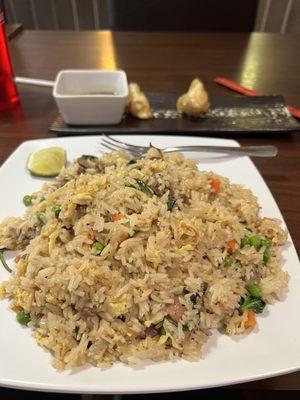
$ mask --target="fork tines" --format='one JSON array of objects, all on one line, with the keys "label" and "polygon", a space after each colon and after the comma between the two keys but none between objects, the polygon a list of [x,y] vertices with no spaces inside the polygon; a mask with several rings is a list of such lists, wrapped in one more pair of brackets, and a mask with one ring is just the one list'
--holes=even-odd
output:
[{"label": "fork tines", "polygon": [[146,147],[133,145],[128,143],[124,143],[118,140],[106,135],[103,135],[101,139],[101,145],[111,150],[126,150],[134,154],[135,155],[141,155],[146,149]]}]

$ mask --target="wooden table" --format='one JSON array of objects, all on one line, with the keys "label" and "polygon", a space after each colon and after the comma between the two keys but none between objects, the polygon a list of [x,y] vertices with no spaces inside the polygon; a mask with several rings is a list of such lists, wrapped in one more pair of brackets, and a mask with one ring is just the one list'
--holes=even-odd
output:
[{"label": "wooden table", "polygon": [[[10,42],[11,52],[16,75],[48,79],[54,79],[59,69],[82,68],[125,69],[129,79],[139,82],[143,89],[151,91],[185,91],[193,77],[198,76],[203,80],[209,92],[228,92],[213,83],[213,78],[220,75],[228,77],[242,84],[266,94],[282,94],[290,104],[300,107],[300,55],[299,50],[300,36],[288,34],[284,35],[263,33],[241,34],[223,33],[142,33],[101,31],[103,32],[66,32],[24,31]],[[264,159],[254,158],[253,160],[269,186],[281,210],[297,248],[300,248],[300,132],[295,134],[265,135],[242,134],[233,136],[243,145],[253,145],[274,144],[280,149],[277,159]],[[19,85],[22,107],[14,111],[0,114],[0,164],[24,140],[53,136],[48,133],[48,128],[58,113],[49,88],[35,87]],[[271,389],[300,389],[300,372],[240,386],[244,388]]]}]

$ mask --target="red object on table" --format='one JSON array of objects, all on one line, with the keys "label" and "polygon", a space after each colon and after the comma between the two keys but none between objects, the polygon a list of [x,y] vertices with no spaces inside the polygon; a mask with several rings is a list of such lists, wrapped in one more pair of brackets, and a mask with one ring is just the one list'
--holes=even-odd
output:
[{"label": "red object on table", "polygon": [[18,104],[19,98],[17,90],[14,82],[14,78],[13,71],[9,54],[7,44],[5,32],[4,27],[4,18],[3,11],[0,3],[0,111],[14,108]]},{"label": "red object on table", "polygon": [[[217,83],[232,90],[247,96],[261,96],[261,93],[245,88],[244,87],[239,85],[233,81],[229,79],[222,77],[218,77],[213,80]],[[298,109],[292,106],[288,105],[287,106],[287,107],[290,113],[295,117],[300,119],[300,109]]]}]

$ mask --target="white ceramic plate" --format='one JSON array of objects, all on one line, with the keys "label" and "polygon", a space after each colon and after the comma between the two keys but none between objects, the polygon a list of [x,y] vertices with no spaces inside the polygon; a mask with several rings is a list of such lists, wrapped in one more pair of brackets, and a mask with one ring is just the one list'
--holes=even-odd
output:
[{"label": "white ceramic plate", "polygon": [[[193,363],[181,360],[159,363],[149,363],[143,367],[135,368],[116,363],[111,369],[102,370],[91,367],[78,368],[72,371],[58,372],[51,367],[51,355],[35,343],[30,330],[19,326],[15,319],[15,314],[8,310],[8,302],[0,302],[1,323],[0,328],[0,385],[25,389],[64,392],[91,393],[131,393],[187,390],[232,384],[269,377],[294,371],[300,369],[300,314],[299,310],[300,298],[300,276],[299,261],[293,244],[290,237],[284,253],[284,267],[291,276],[286,300],[267,307],[263,315],[258,316],[258,328],[247,336],[228,337],[215,332],[205,347],[205,360]],[[64,147],[67,151],[69,161],[82,154],[98,154],[100,137],[85,137],[57,138],[24,142],[10,157],[0,169],[1,188],[0,207],[0,220],[8,215],[19,215],[23,214],[22,196],[38,189],[45,179],[31,177],[25,167],[28,156],[32,151],[49,146],[56,145]],[[263,215],[282,219],[280,212],[267,186],[249,158],[245,157],[236,158],[205,154],[200,158],[201,169],[209,169],[228,177],[234,182],[244,184],[253,190],[260,202]],[[137,144],[146,145],[151,141],[155,146],[206,144],[239,146],[237,142],[230,140],[197,137],[145,136],[118,136],[118,139]],[[8,278],[8,273],[1,267],[0,272],[0,282]],[[191,153],[187,156],[201,156]]]}]

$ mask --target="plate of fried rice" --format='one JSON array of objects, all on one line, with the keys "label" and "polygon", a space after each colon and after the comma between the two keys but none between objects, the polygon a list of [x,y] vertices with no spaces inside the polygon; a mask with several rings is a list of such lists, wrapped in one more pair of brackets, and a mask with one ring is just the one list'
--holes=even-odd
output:
[{"label": "plate of fried rice", "polygon": [[[300,274],[298,257],[282,216],[265,182],[249,158],[203,153],[163,153],[162,149],[170,145],[210,145],[239,146],[234,140],[176,136],[121,136],[117,140],[147,146],[151,142],[148,152],[137,158],[125,151],[107,152],[101,145],[100,136],[46,139],[23,142],[0,168],[2,189],[0,201],[0,252],[7,268],[0,268],[0,309],[1,317],[0,340],[0,385],[35,390],[82,393],[137,393],[187,390],[233,384],[282,374],[298,370],[300,365],[300,312]],[[26,163],[31,152],[56,145],[66,150],[68,162],[55,179],[32,176],[26,169]]]}]

